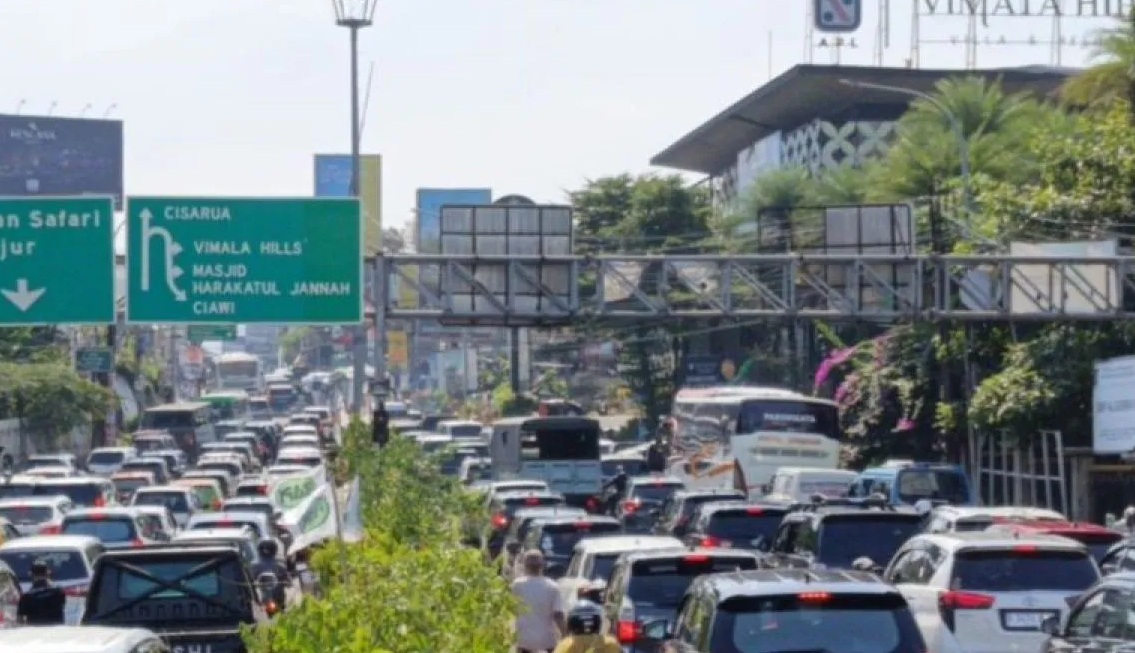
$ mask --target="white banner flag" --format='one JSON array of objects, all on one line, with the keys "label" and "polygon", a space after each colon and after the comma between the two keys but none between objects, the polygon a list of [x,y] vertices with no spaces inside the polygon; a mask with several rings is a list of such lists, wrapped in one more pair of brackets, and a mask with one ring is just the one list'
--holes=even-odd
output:
[{"label": "white banner flag", "polygon": [[300,516],[295,522],[285,519],[285,523],[294,534],[294,542],[288,553],[292,554],[328,539],[334,539],[338,532],[339,516],[336,511],[332,485],[325,483],[295,512]]}]

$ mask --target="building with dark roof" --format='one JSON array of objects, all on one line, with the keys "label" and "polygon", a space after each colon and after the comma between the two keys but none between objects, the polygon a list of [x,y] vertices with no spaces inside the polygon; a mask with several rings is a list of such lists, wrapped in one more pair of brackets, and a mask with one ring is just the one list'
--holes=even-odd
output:
[{"label": "building with dark roof", "polygon": [[802,166],[814,172],[842,165],[856,165],[885,152],[894,134],[896,122],[914,98],[901,93],[844,85],[840,80],[900,87],[922,92],[933,92],[936,83],[951,76],[974,75],[1000,81],[1007,93],[1023,92],[1050,97],[1076,69],[1035,66],[967,71],[798,64],[730,106],[650,159],[652,165],[705,174],[712,178],[716,201],[728,203],[765,171],[791,165]]}]

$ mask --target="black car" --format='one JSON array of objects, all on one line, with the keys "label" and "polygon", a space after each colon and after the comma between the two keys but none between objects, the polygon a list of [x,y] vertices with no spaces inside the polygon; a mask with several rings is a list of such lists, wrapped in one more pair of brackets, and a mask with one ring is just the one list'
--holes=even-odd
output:
[{"label": "black car", "polygon": [[734,489],[688,489],[676,491],[662,507],[654,529],[655,534],[672,536],[682,538],[686,535],[696,511],[703,504],[720,501],[742,501],[746,499],[743,493]]},{"label": "black car", "polygon": [[545,507],[524,508],[516,511],[506,531],[502,536],[503,548],[506,557],[502,568],[506,577],[511,577],[513,559],[521,552],[521,548],[529,530],[539,519],[570,518],[585,518],[589,513],[582,509],[564,506],[551,506]]},{"label": "black car", "polygon": [[145,628],[164,638],[174,650],[189,651],[197,650],[215,653],[242,653],[246,650],[241,635],[242,626],[264,624],[269,617],[266,607],[260,603],[246,564],[237,548],[232,546],[190,546],[171,545],[103,553],[96,561],[82,619],[82,625]]},{"label": "black car", "polygon": [[680,653],[750,653],[874,651],[882,653],[918,652],[927,650],[918,626],[903,595],[871,573],[804,569],[792,570],[763,570],[703,575],[694,580],[684,598],[674,621],[661,619],[641,625],[639,640],[645,643],[665,642],[664,650]]},{"label": "black car", "polygon": [[615,534],[622,532],[621,523],[612,517],[588,515],[569,517],[537,517],[527,532],[521,546],[523,550],[537,549],[543,552],[547,563],[545,575],[554,579],[561,577],[571,559],[575,546],[579,541],[588,537]]},{"label": "black car", "polygon": [[691,549],[693,550],[648,551],[628,553],[619,556],[611,571],[609,589],[605,594],[603,608],[610,633],[615,636],[627,651],[635,653],[651,653],[657,649],[657,643],[640,639],[642,624],[661,619],[673,621],[688,589],[695,578],[705,574],[758,569],[759,565],[757,556],[749,552],[721,549],[713,550]]},{"label": "black car", "polygon": [[874,567],[885,566],[904,542],[918,532],[923,517],[915,510],[867,500],[840,500],[804,506],[785,515],[768,549],[773,564],[779,567],[810,567],[818,564],[833,569],[852,569],[861,558],[868,558]]},{"label": "black car", "polygon": [[548,491],[517,491],[515,492],[503,492],[494,494],[489,501],[489,511],[491,515],[490,530],[488,546],[490,557],[495,558],[500,554],[504,539],[504,535],[508,528],[516,511],[523,508],[561,506],[565,505],[565,497],[560,493]]},{"label": "black car", "polygon": [[615,509],[615,516],[621,520],[628,533],[649,533],[652,529],[664,503],[672,497],[675,492],[684,489],[684,484],[680,479],[662,476],[640,476],[629,478],[625,493]]},{"label": "black car", "polygon": [[686,543],[691,546],[736,548],[767,552],[788,509],[784,505],[740,502],[712,502],[701,505],[685,538]]}]

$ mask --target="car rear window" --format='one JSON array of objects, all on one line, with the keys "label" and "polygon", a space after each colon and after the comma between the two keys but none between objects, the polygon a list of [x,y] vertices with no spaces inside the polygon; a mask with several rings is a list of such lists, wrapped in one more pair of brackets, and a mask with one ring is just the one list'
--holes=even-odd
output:
[{"label": "car rear window", "polygon": [[40,483],[35,486],[34,494],[40,496],[46,496],[65,495],[77,506],[93,507],[105,500],[103,493],[103,486],[95,483],[71,484],[62,484]]},{"label": "car rear window", "polygon": [[[181,584],[209,597],[217,597],[221,594],[222,579],[217,567],[203,573],[196,573],[191,576],[185,577],[193,570],[203,566],[201,560],[192,560],[187,562],[133,563],[150,575],[174,584]],[[133,573],[119,573],[118,598],[125,600],[139,598],[159,585],[150,580]],[[149,598],[181,598],[186,596],[185,592],[164,588]]]},{"label": "car rear window", "polygon": [[115,487],[117,492],[133,494],[133,492],[142,487],[152,485],[146,479],[136,478],[130,478],[128,479],[113,479],[112,482]]},{"label": "car rear window", "polygon": [[267,495],[268,491],[268,484],[246,484],[238,486],[235,496],[240,497],[262,497]]},{"label": "car rear window", "polygon": [[664,607],[677,607],[694,578],[702,574],[757,569],[757,560],[752,557],[724,556],[711,556],[692,554],[685,557],[638,561],[633,563],[627,591],[628,597],[638,605],[646,605]]},{"label": "car rear window", "polygon": [[674,493],[683,488],[682,484],[670,483],[648,483],[646,484],[636,484],[633,489],[633,496],[639,498],[649,501],[657,502],[661,502],[670,498]]},{"label": "car rear window", "polygon": [[91,453],[88,459],[88,464],[104,465],[121,463],[125,458],[125,453],[118,451],[104,451],[100,452],[95,452]]},{"label": "car rear window", "polygon": [[753,509],[753,515],[743,508],[739,510],[724,510],[713,513],[706,526],[706,534],[722,540],[747,545],[757,546],[760,540],[771,541],[781,523],[783,515],[782,511],[771,511],[760,509]]},{"label": "car rear window", "polygon": [[800,595],[776,596],[728,600],[723,604],[714,625],[709,649],[718,653],[778,653],[786,651],[821,651],[825,653],[859,653],[866,650],[875,653],[903,653],[925,650],[921,634],[901,596],[869,594],[830,595],[824,592],[812,592]]},{"label": "car rear window", "polygon": [[966,478],[960,471],[943,469],[906,469],[899,471],[897,479],[897,492],[900,499],[905,503],[913,504],[922,499],[942,500],[952,504],[963,505],[969,502],[969,495]]},{"label": "car rear window", "polygon": [[4,507],[0,507],[0,517],[6,518],[15,525],[22,526],[40,524],[48,521],[53,518],[54,512],[50,507],[38,506],[8,506]]},{"label": "car rear window", "polygon": [[1077,551],[1039,550],[1032,547],[1023,546],[1013,550],[964,551],[957,554],[954,567],[952,583],[955,589],[993,592],[1010,591],[1057,591],[1080,592],[1094,584],[1100,577],[1092,560],[1086,553]]},{"label": "car rear window", "polygon": [[300,465],[313,468],[322,464],[322,459],[318,457],[313,456],[311,457],[304,457],[300,458],[294,457],[288,457],[278,462],[282,463]]},{"label": "car rear window", "polygon": [[820,562],[831,567],[848,569],[857,558],[866,557],[879,565],[887,564],[901,545],[919,529],[921,519],[916,515],[898,515],[871,517],[860,515],[848,515],[847,517],[829,516],[824,520],[820,529],[819,552]]},{"label": "car rear window", "polygon": [[541,548],[545,554],[567,555],[571,553],[577,543],[588,536],[617,532],[621,529],[618,523],[601,522],[597,523],[582,521],[575,524],[550,524],[544,527],[540,543]]},{"label": "car rear window", "polygon": [[180,492],[143,492],[134,496],[134,505],[167,507],[171,512],[179,513],[190,512],[190,507],[185,494]]},{"label": "car rear window", "polygon": [[35,491],[34,485],[27,483],[8,483],[4,484],[0,484],[0,499],[19,498],[33,495]]},{"label": "car rear window", "polygon": [[0,551],[0,559],[10,567],[20,581],[25,583],[31,581],[31,565],[38,560],[46,563],[50,567],[52,580],[59,581],[68,581],[86,579],[89,574],[85,560],[82,554],[77,551],[45,550]]},{"label": "car rear window", "polygon": [[132,519],[124,517],[118,518],[93,518],[83,517],[73,518],[67,517],[64,521],[62,528],[62,535],[82,535],[93,536],[105,543],[116,543],[129,541],[135,538],[136,528]]},{"label": "car rear window", "polygon": [[157,474],[163,471],[163,465],[155,462],[137,462],[131,461],[123,464],[119,469],[119,471],[126,472],[136,471],[143,472],[149,472]]},{"label": "car rear window", "polygon": [[510,512],[514,512],[519,509],[528,507],[551,506],[561,505],[564,503],[562,498],[554,496],[535,496],[529,497],[508,498],[502,501],[504,508]]}]

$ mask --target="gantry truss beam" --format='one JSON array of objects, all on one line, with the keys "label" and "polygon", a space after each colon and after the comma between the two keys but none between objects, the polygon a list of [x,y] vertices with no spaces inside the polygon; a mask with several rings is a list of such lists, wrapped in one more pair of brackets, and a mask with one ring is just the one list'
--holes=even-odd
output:
[{"label": "gantry truss beam", "polygon": [[878,321],[934,319],[1047,321],[1058,320],[1100,321],[1135,318],[1135,258],[1058,258],[973,256],[821,255],[624,255],[548,257],[399,254],[372,258],[382,288],[401,288],[383,299],[387,318],[438,319],[444,322],[506,325],[567,323],[579,320],[638,321],[665,318],[763,318]]}]

